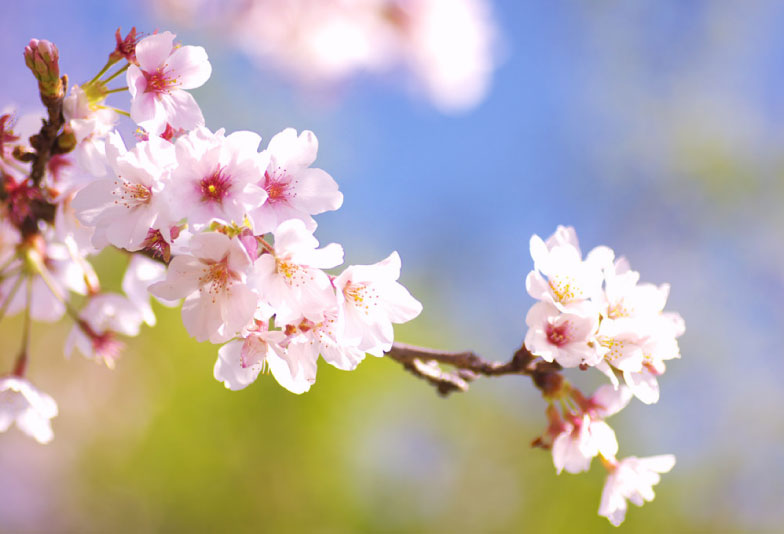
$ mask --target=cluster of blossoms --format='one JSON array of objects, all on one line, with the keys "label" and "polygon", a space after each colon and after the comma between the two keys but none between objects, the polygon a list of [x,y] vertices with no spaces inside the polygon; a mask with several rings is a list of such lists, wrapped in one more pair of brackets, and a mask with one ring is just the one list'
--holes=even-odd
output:
[{"label": "cluster of blossoms", "polygon": [[639,284],[639,272],[632,270],[624,257],[616,259],[612,249],[597,246],[583,259],[574,228],[559,227],[554,235],[544,241],[534,234],[529,244],[535,268],[527,275],[526,286],[529,295],[537,300],[526,316],[527,332],[524,345],[533,355],[564,368],[578,367],[583,370],[594,367],[611,380],[588,398],[566,380],[559,380],[545,389],[549,425],[546,434],[534,441],[536,445],[551,449],[556,470],[577,473],[588,470],[592,459],[598,455],[609,473],[602,497],[599,512],[617,526],[625,517],[627,499],[638,505],[654,497],[652,486],[659,482],[659,474],[670,470],[676,461],[672,455],[638,459],[634,457],[617,460],[618,444],[615,433],[604,420],[625,407],[634,396],[647,405],[659,400],[658,377],[665,372],[665,360],[680,357],[677,339],[685,330],[683,319],[677,313],[663,312],[669,292],[669,285]]},{"label": "cluster of blossoms", "polygon": [[[23,313],[22,345],[11,373],[0,377],[0,433],[13,425],[43,444],[54,437],[50,420],[57,415],[57,404],[26,378],[32,320],[54,322],[68,314],[74,325],[64,344],[66,357],[75,352],[113,368],[122,349],[121,336],[137,336],[143,324],[155,325],[151,296],[170,307],[182,302],[181,317],[188,333],[199,341],[220,344],[213,376],[231,390],[243,389],[267,371],[290,392],[303,393],[315,382],[319,356],[338,369],[353,370],[367,354],[381,357],[393,348],[393,324],[407,322],[421,313],[421,305],[398,281],[401,265],[396,251],[377,264],[349,266],[340,273],[328,272],[343,263],[343,248],[334,242],[320,248],[313,216],[340,208],[344,199],[331,175],[313,166],[319,145],[313,132],[287,129],[272,137],[263,150],[258,134],[208,129],[198,104],[188,91],[206,83],[212,70],[204,48],[176,44],[173,33],[161,32],[142,38],[133,30],[124,38],[119,31],[107,64],[93,79],[66,92],[66,78],[60,76],[57,50],[50,42],[33,40],[25,50],[25,61],[35,75],[47,118],[0,113],[0,316]],[[677,339],[685,329],[680,315],[664,312],[669,287],[638,283],[640,275],[607,247],[597,247],[583,259],[574,229],[561,227],[545,242],[536,235],[530,240],[534,269],[525,280],[528,293],[538,301],[528,313],[524,353],[549,369],[539,377],[537,367],[526,368],[548,400],[548,429],[534,444],[551,449],[556,470],[576,473],[587,470],[596,455],[609,472],[599,512],[617,526],[624,520],[628,500],[638,505],[653,498],[652,486],[675,464],[672,455],[617,460],[618,442],[605,419],[623,409],[634,396],[648,405],[659,400],[658,377],[665,372],[665,361],[679,356]],[[129,252],[121,293],[104,291],[89,258],[109,247]],[[610,381],[588,397],[562,378],[561,368],[599,369]],[[137,128],[135,142],[129,146],[115,127],[122,116],[130,118]],[[368,5],[399,9],[386,14],[395,22],[416,5],[380,1]],[[129,112],[106,105],[107,96],[129,92]],[[418,362],[406,368],[437,383],[442,375]],[[123,74],[128,86],[109,90],[107,84]]]},{"label": "cluster of blossoms", "polygon": [[476,106],[487,92],[494,67],[497,32],[488,0],[202,0],[198,1],[167,0],[154,2],[154,7],[165,16],[189,25],[205,25],[231,37],[239,47],[263,66],[272,66],[305,84],[334,83],[362,72],[385,73],[401,69],[416,88],[443,111],[458,111]]},{"label": "cluster of blossoms", "polygon": [[[0,119],[0,170],[2,177],[0,224],[0,315],[25,312],[25,338],[13,373],[0,379],[0,432],[15,422],[21,430],[43,443],[52,439],[50,420],[57,412],[56,403],[25,379],[30,321],[56,321],[68,312],[75,324],[65,343],[66,356],[75,351],[113,368],[122,347],[119,336],[137,336],[143,323],[154,325],[150,294],[169,306],[182,300],[182,321],[189,334],[199,340],[222,344],[214,370],[215,378],[233,390],[245,388],[267,369],[284,388],[302,394],[315,382],[318,356],[340,369],[353,370],[367,353],[380,357],[393,346],[393,325],[417,317],[422,307],[398,281],[401,264],[396,252],[375,265],[350,266],[337,275],[325,271],[343,264],[343,249],[335,243],[319,248],[314,215],[340,208],[343,198],[330,174],[312,166],[319,146],[312,131],[282,130],[260,151],[261,137],[248,131],[230,133],[208,130],[198,105],[188,90],[203,85],[212,73],[204,48],[176,44],[172,32],[162,32],[140,39],[134,29],[123,39],[118,30],[116,47],[104,69],[88,83],[65,90],[53,44],[33,40],[24,55],[37,77],[45,105],[62,102],[62,128],[53,126],[53,143],[45,169],[35,173],[47,125],[38,133],[20,128],[26,121],[6,112]],[[108,246],[132,252],[120,293],[104,292],[88,259]],[[128,115],[138,126],[135,145],[128,147],[114,126],[120,115]],[[107,94],[129,91],[129,113],[106,106]],[[127,88],[107,90],[106,83],[125,73]],[[45,92],[41,79],[61,82]],[[78,310],[72,295],[84,295]],[[106,73],[120,61],[124,63],[113,74]]]}]

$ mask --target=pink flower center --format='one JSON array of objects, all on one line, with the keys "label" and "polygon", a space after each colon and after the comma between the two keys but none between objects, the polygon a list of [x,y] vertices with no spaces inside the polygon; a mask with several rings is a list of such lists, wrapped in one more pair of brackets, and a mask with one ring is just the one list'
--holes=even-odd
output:
[{"label": "pink flower center", "polygon": [[178,81],[176,77],[170,77],[172,73],[168,73],[164,70],[165,66],[159,68],[152,72],[142,71],[146,80],[146,84],[145,93],[168,94],[170,90],[178,85]]},{"label": "pink flower center", "polygon": [[557,326],[548,323],[546,327],[546,332],[547,338],[550,343],[559,347],[566,345],[570,340],[568,331],[569,329],[569,321]]},{"label": "pink flower center", "polygon": [[306,269],[299,265],[284,259],[276,259],[276,267],[278,274],[282,275],[285,282],[289,287],[298,287],[304,285],[310,277]]},{"label": "pink flower center", "polygon": [[343,290],[344,296],[348,302],[368,314],[371,306],[376,306],[378,297],[374,288],[363,283],[358,284],[348,283]]},{"label": "pink flower center", "polygon": [[152,196],[151,189],[145,185],[126,181],[121,178],[115,181],[116,188],[112,193],[115,198],[114,203],[130,209],[142,205],[149,204]]},{"label": "pink flower center", "polygon": [[199,183],[199,190],[202,202],[215,202],[221,204],[225,197],[229,194],[232,184],[229,176],[223,172],[223,168],[218,168],[214,173],[202,179]]},{"label": "pink flower center", "polygon": [[219,294],[225,293],[238,277],[235,273],[230,270],[228,266],[228,259],[227,257],[222,260],[208,265],[199,279],[201,286],[201,291],[207,291],[214,304]]},{"label": "pink flower center", "polygon": [[295,192],[291,191],[292,185],[291,179],[282,171],[278,168],[278,172],[271,174],[265,171],[263,188],[265,189],[268,195],[267,203],[275,203],[285,201],[296,196]]}]

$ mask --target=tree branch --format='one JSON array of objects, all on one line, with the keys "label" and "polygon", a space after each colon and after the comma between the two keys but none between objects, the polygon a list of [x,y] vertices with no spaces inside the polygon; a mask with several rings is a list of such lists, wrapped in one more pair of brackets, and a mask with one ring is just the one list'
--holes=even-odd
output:
[{"label": "tree branch", "polygon": [[[480,376],[527,375],[533,379],[535,385],[545,394],[557,390],[564,380],[560,372],[562,368],[558,363],[543,361],[532,354],[523,346],[517,350],[510,361],[503,363],[487,360],[471,351],[455,352],[447,352],[395,342],[386,356],[400,363],[405,369],[434,386],[443,397],[455,391],[467,391],[471,382]],[[439,364],[445,364],[454,367],[454,371],[444,371]]]}]

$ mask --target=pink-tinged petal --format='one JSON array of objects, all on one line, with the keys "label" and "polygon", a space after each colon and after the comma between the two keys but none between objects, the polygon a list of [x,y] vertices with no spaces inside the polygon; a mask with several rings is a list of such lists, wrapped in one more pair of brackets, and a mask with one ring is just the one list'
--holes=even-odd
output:
[{"label": "pink-tinged petal", "polygon": [[355,369],[358,365],[365,357],[365,353],[353,347],[334,345],[330,344],[329,346],[322,345],[321,351],[321,355],[326,362],[339,369],[349,371]]},{"label": "pink-tinged petal", "polygon": [[634,395],[642,402],[646,404],[653,404],[658,402],[660,393],[658,382],[655,376],[646,369],[644,367],[642,372],[624,372],[623,374],[626,384]]},{"label": "pink-tinged petal", "polygon": [[[247,249],[238,238],[232,238],[230,244],[228,251],[228,268],[236,273],[244,273],[251,267],[252,261]],[[255,238],[251,238],[254,239],[253,244],[255,244]]]},{"label": "pink-tinged petal", "polygon": [[158,135],[165,130],[167,119],[167,112],[161,100],[152,93],[143,93],[132,100],[130,113],[132,120],[147,131],[151,135]]},{"label": "pink-tinged petal", "polygon": [[210,77],[212,70],[207,54],[204,48],[199,46],[181,46],[175,50],[167,60],[168,72],[176,77],[178,85],[181,89],[193,89],[202,86]]},{"label": "pink-tinged petal", "polygon": [[627,508],[626,500],[615,482],[612,473],[608,478],[603,490],[598,514],[607,518],[613,526],[618,527],[624,521]]},{"label": "pink-tinged petal", "polygon": [[574,474],[589,470],[591,457],[586,458],[581,452],[572,432],[563,432],[556,437],[552,446],[552,450],[553,462],[558,474],[563,470]]},{"label": "pink-tinged petal", "polygon": [[225,146],[232,154],[245,157],[242,159],[250,159],[255,160],[258,156],[257,152],[262,139],[257,133],[250,131],[237,131],[225,137]]},{"label": "pink-tinged petal", "polygon": [[103,179],[90,183],[79,191],[74,198],[71,205],[75,212],[77,217],[82,224],[89,226],[94,226],[97,220],[104,212],[106,208],[114,204],[114,197],[113,193],[116,187],[114,179]]},{"label": "pink-tinged petal", "polygon": [[605,458],[612,458],[618,453],[618,442],[614,431],[608,424],[603,421],[591,421],[590,426],[591,441],[592,440],[596,448]]},{"label": "pink-tinged petal", "polygon": [[214,367],[214,377],[219,381],[223,383],[227,389],[234,390],[239,390],[243,389],[256,380],[261,370],[261,365],[256,365],[245,367],[241,366],[241,353],[243,345],[243,340],[235,340],[221,347],[218,352],[218,358]]},{"label": "pink-tinged petal", "polygon": [[136,58],[141,69],[147,72],[153,72],[164,64],[172,52],[175,35],[167,31],[158,34],[152,35],[141,40],[137,44],[135,48]]},{"label": "pink-tinged petal", "polygon": [[224,327],[224,335],[229,338],[233,337],[245,327],[253,317],[258,299],[257,295],[246,286],[241,284],[235,284],[228,290],[228,294],[222,299],[220,312]]},{"label": "pink-tinged petal", "polygon": [[533,298],[540,301],[551,300],[550,292],[550,288],[547,282],[541,274],[537,271],[532,271],[527,275],[525,283],[528,294]]},{"label": "pink-tinged petal", "polygon": [[605,246],[597,246],[589,252],[585,260],[586,263],[598,269],[604,270],[612,267],[615,254],[613,250]]},{"label": "pink-tinged petal", "polygon": [[[32,285],[30,312],[33,319],[45,322],[54,322],[60,319],[65,312],[65,307],[59,298],[55,297],[51,290],[39,276],[34,278]],[[8,309],[9,315],[17,312],[23,308],[26,297],[23,291],[19,290]],[[61,294],[65,294],[64,288],[60,287]],[[19,305],[17,309],[17,302]]]},{"label": "pink-tinged petal", "polygon": [[190,246],[193,254],[200,259],[213,262],[221,261],[228,253],[231,245],[231,241],[229,237],[219,232],[205,232],[194,235],[191,239]]},{"label": "pink-tinged petal", "polygon": [[343,196],[338,189],[338,185],[330,175],[321,169],[315,168],[309,168],[303,170],[297,177],[299,182],[297,186],[296,197],[297,204],[300,209],[308,214],[313,215],[319,214],[328,211],[337,210],[342,206],[343,200]]},{"label": "pink-tinged petal", "polygon": [[218,305],[192,295],[185,300],[182,307],[182,320],[187,332],[199,342],[205,342],[218,332],[222,324],[219,307]]},{"label": "pink-tinged petal", "polygon": [[304,131],[297,137],[296,129],[288,128],[277,134],[271,139],[267,150],[271,154],[273,163],[277,166],[280,166],[290,172],[294,172],[309,166],[315,161],[318,149],[318,142],[316,136],[311,131]]},{"label": "pink-tinged petal", "polygon": [[203,115],[194,97],[188,92],[181,90],[173,90],[169,95],[162,95],[160,100],[165,110],[165,121],[163,121],[164,128],[167,121],[175,130],[178,129],[190,130],[198,126],[203,126],[205,123]]},{"label": "pink-tinged petal", "polygon": [[295,251],[304,250],[309,252],[318,247],[318,240],[306,228],[302,221],[294,219],[282,222],[274,232],[276,250]]},{"label": "pink-tinged petal", "polygon": [[580,249],[578,240],[575,229],[571,226],[567,227],[560,225],[557,228],[555,233],[547,239],[546,244],[547,248],[551,249],[557,246],[562,246],[567,245],[575,248],[579,252]]},{"label": "pink-tinged petal", "polygon": [[591,398],[593,404],[597,406],[596,412],[598,416],[604,418],[609,417],[617,413],[627,406],[633,396],[631,391],[627,386],[614,387],[608,383],[600,386]]},{"label": "pink-tinged petal", "polygon": [[614,388],[618,388],[620,383],[614,371],[610,365],[606,361],[602,360],[593,367],[598,370],[604,374],[609,378],[611,383]]},{"label": "pink-tinged petal", "polygon": [[423,308],[422,304],[410,294],[410,292],[399,283],[395,282],[386,286],[384,290],[384,302],[382,306],[387,313],[390,321],[394,323],[404,323],[413,319],[419,315]]},{"label": "pink-tinged petal", "polygon": [[130,65],[126,73],[126,80],[128,88],[132,101],[145,92],[147,84],[144,74],[138,66],[134,65]]},{"label": "pink-tinged petal", "polygon": [[530,239],[529,244],[529,248],[531,256],[534,262],[535,270],[543,270],[547,271],[548,264],[549,250],[543,240],[537,235],[533,235]]},{"label": "pink-tinged petal", "polygon": [[129,214],[121,220],[108,225],[106,229],[106,236],[110,243],[116,247],[126,249],[130,251],[139,250],[145,240],[149,230],[154,223],[157,215],[154,211],[147,209],[138,209],[134,212]]},{"label": "pink-tinged petal", "polygon": [[[330,244],[320,249],[310,251],[307,255],[307,260],[302,262],[306,265],[322,269],[327,269],[335,267],[343,263],[343,249],[339,244],[331,243]],[[301,258],[296,258],[296,260]]]},{"label": "pink-tinged petal", "polygon": [[180,256],[176,256],[171,262],[167,268],[167,280],[150,285],[148,289],[154,296],[167,300],[174,300],[186,297],[198,290],[201,284],[200,279],[204,272],[204,264],[196,258],[185,255]]},{"label": "pink-tinged petal", "polygon": [[[291,392],[297,394],[301,394],[308,391],[315,381],[315,377],[308,378],[304,367],[297,366],[296,372],[292,372],[292,367],[287,360],[278,355],[275,351],[268,351],[267,362],[270,372],[280,385]],[[292,343],[289,350],[294,347],[295,355],[287,354],[287,358],[300,357],[300,350],[304,347],[298,347]]]},{"label": "pink-tinged petal", "polygon": [[671,454],[664,455],[661,455],[643,458],[639,458],[639,462],[643,468],[660,473],[667,473],[673,468],[676,462],[675,456]]},{"label": "pink-tinged petal", "polygon": [[16,423],[20,430],[32,437],[41,444],[45,444],[50,442],[54,436],[49,419],[43,417],[38,413],[29,409],[26,412],[16,418]]}]

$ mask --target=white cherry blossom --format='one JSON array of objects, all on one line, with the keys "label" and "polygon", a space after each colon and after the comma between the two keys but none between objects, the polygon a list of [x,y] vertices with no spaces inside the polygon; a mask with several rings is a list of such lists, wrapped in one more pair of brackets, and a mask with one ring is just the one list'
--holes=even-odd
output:
[{"label": "white cherry blossom", "polygon": [[527,314],[526,321],[528,328],[525,340],[525,346],[533,354],[541,357],[548,362],[555,361],[564,367],[575,367],[583,364],[592,366],[600,361],[601,355],[590,342],[597,331],[598,321],[598,315],[589,315],[585,316],[573,313],[562,312],[552,303],[544,301],[534,304]]},{"label": "white cherry blossom", "polygon": [[261,372],[268,370],[282,387],[296,394],[305,393],[315,381],[316,363],[298,360],[292,357],[281,345],[286,339],[286,335],[281,331],[267,331],[262,329],[248,332],[247,338],[232,341],[221,347],[214,369],[214,375],[217,380],[223,382],[226,388],[233,390],[243,389],[256,380]]},{"label": "white cherry blossom", "polygon": [[334,281],[341,313],[345,324],[345,340],[349,343],[354,344],[361,350],[376,356],[381,356],[390,349],[393,341],[393,330],[392,323],[404,323],[418,316],[423,306],[412,296],[404,286],[397,282],[400,274],[401,261],[397,252],[393,252],[389,257],[373,265],[364,265],[350,266],[340,275]]},{"label": "white cherry blossom", "polygon": [[316,158],[318,143],[316,136],[310,131],[303,131],[298,137],[295,129],[288,128],[272,137],[267,150],[270,159],[262,179],[257,184],[267,192],[267,201],[250,213],[256,232],[260,234],[274,230],[279,224],[289,219],[301,219],[310,231],[315,230],[316,224],[311,215],[340,208],[344,197],[338,190],[338,186],[331,176],[321,169],[310,167]]},{"label": "white cherry blossom", "polygon": [[169,204],[162,194],[175,163],[173,144],[159,138],[152,138],[148,141],[138,143],[133,149],[120,153],[107,148],[114,176],[92,182],[78,192],[72,204],[80,221],[85,225],[97,227],[92,240],[94,246],[101,248],[107,244],[134,251],[142,247],[150,229],[158,229],[167,237],[174,221],[170,213]]},{"label": "white cherry blossom", "polygon": [[290,341],[288,351],[296,353],[301,351],[303,359],[316,361],[319,355],[328,363],[341,370],[353,370],[365,358],[365,352],[358,349],[356,345],[347,342],[344,337],[344,317],[337,308],[324,312],[324,319],[318,323],[313,323],[305,319],[297,326],[298,332]]},{"label": "white cherry blossom", "polygon": [[113,110],[90,105],[88,97],[84,90],[78,85],[73,85],[63,101],[63,115],[76,138],[77,144],[73,154],[79,166],[90,174],[96,177],[101,177],[106,174],[105,147],[104,138],[112,131],[117,120],[117,115]]},{"label": "white cherry blossom", "polygon": [[49,395],[38,390],[27,379],[15,376],[0,377],[0,432],[5,432],[13,422],[20,430],[40,443],[44,444],[49,442],[54,438],[50,420],[58,414],[57,404]]},{"label": "white cherry blossom", "polygon": [[573,230],[562,228],[546,242],[536,235],[532,236],[530,243],[530,252],[534,262],[534,270],[529,273],[526,279],[526,289],[530,296],[536,299],[551,302],[562,311],[591,315],[597,313],[597,300],[601,297],[604,267],[612,261],[613,252],[606,247],[597,247],[583,260]]},{"label": "white cherry blossom", "polygon": [[256,261],[253,281],[262,299],[276,311],[276,320],[283,324],[290,324],[302,316],[314,322],[321,322],[325,311],[335,307],[336,301],[335,291],[326,273],[321,270],[334,267],[343,263],[343,251],[340,245],[333,243],[319,249],[317,239],[307,230],[303,221],[298,219],[291,219],[279,225],[274,232],[274,253],[263,253]]},{"label": "white cherry blossom", "polygon": [[554,439],[552,447],[553,461],[558,474],[563,470],[574,474],[588,470],[592,459],[599,454],[607,458],[613,458],[619,449],[614,430],[602,420],[592,418],[586,413],[580,418],[573,418],[572,422],[566,424],[566,429]]},{"label": "white cherry blossom", "polygon": [[166,280],[166,267],[159,262],[140,255],[133,255],[127,267],[122,282],[123,291],[142,316],[144,323],[153,327],[156,323],[156,318],[150,304],[150,295],[148,288],[154,283]]},{"label": "white cherry blossom", "polygon": [[168,124],[175,129],[192,129],[205,123],[200,109],[192,95],[184,90],[198,88],[207,81],[211,74],[211,67],[204,48],[195,46],[174,46],[175,35],[167,31],[144,38],[136,44],[135,52],[138,65],[131,65],[127,72],[127,83],[131,97],[131,118],[152,135],[157,135],[163,132]]},{"label": "white cherry blossom", "polygon": [[631,457],[625,458],[612,467],[607,477],[602,495],[598,514],[606,517],[614,526],[618,526],[624,521],[627,508],[627,499],[637,506],[642,506],[644,502],[653,500],[655,495],[652,487],[660,482],[660,474],[669,472],[675,464],[675,457],[671,455],[661,455],[650,457],[641,458]]},{"label": "white cherry blossom", "polygon": [[189,243],[191,254],[176,256],[169,265],[165,280],[151,285],[148,290],[154,295],[167,300],[185,299],[182,309],[182,319],[188,333],[199,341],[224,342],[236,336],[251,319],[256,308],[257,296],[245,283],[251,260],[239,240],[217,232],[205,232],[193,236]]},{"label": "white cherry blossom", "polygon": [[176,143],[177,167],[172,171],[171,182],[167,191],[169,204],[176,219],[187,218],[189,224],[199,230],[214,220],[224,224],[242,224],[248,214],[266,201],[268,193],[257,184],[263,178],[269,156],[257,152],[261,137],[252,132],[242,131],[225,136],[222,131],[213,133],[205,128],[199,128],[178,139]]},{"label": "white cherry blossom", "polygon": [[138,335],[144,317],[136,305],[123,295],[112,293],[102,293],[89,298],[87,305],[79,313],[79,321],[75,324],[66,340],[64,350],[66,357],[70,357],[75,347],[84,356],[89,359],[105,363],[109,368],[113,368],[123,345],[116,337],[119,334],[132,337]]}]

